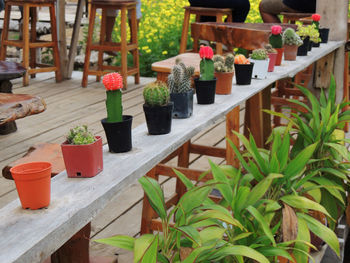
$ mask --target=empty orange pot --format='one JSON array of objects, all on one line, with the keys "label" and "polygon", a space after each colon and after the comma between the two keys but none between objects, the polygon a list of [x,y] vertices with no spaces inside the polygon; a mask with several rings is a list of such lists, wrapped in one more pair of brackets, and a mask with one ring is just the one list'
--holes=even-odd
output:
[{"label": "empty orange pot", "polygon": [[28,208],[33,210],[49,206],[50,201],[51,179],[51,170],[52,166],[51,163],[45,162],[32,162],[18,165],[11,168],[10,171],[15,181],[16,186],[17,190],[22,206],[22,208],[26,209]]},{"label": "empty orange pot", "polygon": [[231,94],[232,86],[232,81],[234,74],[234,72],[215,72],[214,75],[216,78],[217,79],[216,84],[216,94],[227,95],[227,94]]}]

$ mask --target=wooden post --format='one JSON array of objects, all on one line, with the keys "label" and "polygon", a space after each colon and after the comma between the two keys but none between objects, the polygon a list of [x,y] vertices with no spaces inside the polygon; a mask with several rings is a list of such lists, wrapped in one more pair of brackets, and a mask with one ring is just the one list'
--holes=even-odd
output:
[{"label": "wooden post", "polygon": [[66,35],[65,18],[65,1],[63,0],[58,0],[57,3],[57,18],[58,24],[57,22],[58,32],[58,42],[60,58],[60,62],[62,73],[61,75],[63,79],[67,79],[67,72],[68,68],[67,66],[68,62],[67,49]]},{"label": "wooden post", "polygon": [[[349,0],[333,0],[331,5],[329,0],[318,0],[317,5],[316,12],[321,14],[320,27],[326,27],[330,28],[329,40],[346,40],[347,32],[348,11],[349,5]],[[335,53],[334,64],[334,71],[333,73],[335,77],[337,85],[337,101],[339,102],[343,99],[344,83],[343,76],[344,78],[344,68],[345,58],[344,54],[345,50],[344,47],[340,47]],[[318,77],[316,75],[316,82]]]}]

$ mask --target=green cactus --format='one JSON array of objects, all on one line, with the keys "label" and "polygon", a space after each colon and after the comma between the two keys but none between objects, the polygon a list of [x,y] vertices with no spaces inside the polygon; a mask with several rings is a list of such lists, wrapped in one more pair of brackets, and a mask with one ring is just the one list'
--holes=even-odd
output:
[{"label": "green cactus", "polygon": [[82,126],[78,126],[70,130],[67,136],[67,141],[69,144],[80,145],[89,144],[95,142],[95,136],[89,131],[88,130],[87,125],[80,125]]},{"label": "green cactus", "polygon": [[234,58],[233,54],[229,54],[225,57],[224,57],[220,55],[215,55],[213,58],[214,64],[214,68],[215,72],[233,72]]},{"label": "green cactus", "polygon": [[274,48],[282,48],[283,44],[283,42],[281,34],[275,35],[271,34],[269,38],[269,42],[272,46]]},{"label": "green cactus", "polygon": [[266,51],[268,54],[271,53],[277,53],[277,51],[270,45],[272,44],[266,44],[268,45],[264,45],[266,46],[264,47]]},{"label": "green cactus", "polygon": [[253,50],[253,51],[251,55],[251,58],[257,60],[266,60],[268,57],[267,51],[264,49],[257,49]]},{"label": "green cactus", "polygon": [[200,80],[213,80],[214,78],[214,62],[212,59],[208,59],[204,58],[200,61]]},{"label": "green cactus", "polygon": [[161,106],[165,105],[169,103],[170,97],[169,90],[165,82],[157,81],[156,82],[146,85],[143,91],[143,96],[146,104],[150,106]]},{"label": "green cactus", "polygon": [[228,54],[225,59],[225,65],[229,71],[230,72],[232,72],[234,67],[234,55],[232,54]]},{"label": "green cactus", "polygon": [[110,90],[106,91],[107,97],[106,101],[107,117],[107,122],[111,123],[116,122],[120,122],[123,120],[122,115],[123,110],[122,105],[122,93],[120,89],[116,90]]},{"label": "green cactus", "polygon": [[191,78],[194,73],[195,70],[193,66],[186,67],[184,63],[179,59],[177,59],[173,68],[172,69],[171,74],[169,74],[168,79],[168,84],[171,93],[185,93],[191,90]]},{"label": "green cactus", "polygon": [[285,45],[295,45],[299,46],[303,44],[303,42],[297,33],[292,28],[288,28],[284,31],[283,36],[283,41]]}]

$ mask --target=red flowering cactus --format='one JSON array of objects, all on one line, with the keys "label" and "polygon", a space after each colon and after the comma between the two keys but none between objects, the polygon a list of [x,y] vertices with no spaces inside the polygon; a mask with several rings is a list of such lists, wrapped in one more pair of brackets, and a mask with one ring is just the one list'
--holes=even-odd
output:
[{"label": "red flowering cactus", "polygon": [[107,122],[120,122],[123,120],[122,113],[122,95],[121,90],[123,87],[123,81],[122,76],[118,73],[111,73],[104,76],[102,81],[107,91],[106,90],[107,96],[106,102],[107,114]]},{"label": "red flowering cactus", "polygon": [[110,73],[104,76],[102,81],[107,91],[108,90],[113,90],[122,89],[123,87],[123,81],[122,76],[118,73]]},{"label": "red flowering cactus", "polygon": [[282,27],[278,25],[275,25],[271,27],[271,32],[274,36],[275,35],[281,34],[282,30]]},{"label": "red flowering cactus", "polygon": [[212,59],[214,54],[213,55],[213,51],[211,47],[207,46],[201,46],[199,52],[200,58],[208,59]]},{"label": "red flowering cactus", "polygon": [[271,27],[271,34],[269,38],[269,42],[273,48],[282,48],[283,44],[281,32],[282,32],[282,27],[278,25],[275,25]]},{"label": "red flowering cactus", "polygon": [[319,22],[321,18],[322,17],[318,14],[316,13],[312,15],[312,20],[316,22]]}]

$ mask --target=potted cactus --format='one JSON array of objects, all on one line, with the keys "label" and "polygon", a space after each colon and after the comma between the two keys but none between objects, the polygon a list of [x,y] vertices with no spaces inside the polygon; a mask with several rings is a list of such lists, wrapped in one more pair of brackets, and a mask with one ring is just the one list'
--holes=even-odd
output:
[{"label": "potted cactus", "polygon": [[119,73],[109,73],[103,77],[103,83],[106,89],[106,93],[107,97],[106,101],[107,117],[101,120],[102,125],[105,131],[110,152],[117,153],[130,151],[132,148],[132,140],[131,133],[132,121],[133,117],[129,115],[123,115],[122,100],[122,95],[123,79]]},{"label": "potted cactus", "polygon": [[265,47],[265,49],[268,55],[269,59],[268,72],[273,72],[274,70],[275,62],[276,64],[277,53],[276,49],[275,49],[269,44],[268,43]]},{"label": "potted cactus", "polygon": [[196,90],[197,104],[210,104],[214,103],[215,99],[216,79],[214,76],[214,63],[212,59],[213,57],[213,51],[211,47],[207,46],[201,46],[199,53],[201,59],[200,64],[200,77],[194,79],[195,86]]},{"label": "potted cactus", "polygon": [[194,73],[195,68],[191,66],[187,67],[185,65],[180,59],[177,59],[173,68],[171,72],[168,77],[168,86],[170,90],[170,99],[174,104],[173,114],[172,114],[174,118],[187,118],[191,116],[193,111],[193,90],[191,87],[191,78]]},{"label": "potted cactus", "polygon": [[234,66],[235,70],[236,84],[239,85],[249,85],[251,82],[252,74],[254,63],[251,63],[243,54],[239,54],[234,57]]},{"label": "potted cactus", "polygon": [[265,79],[267,75],[269,63],[268,53],[267,52],[265,49],[254,49],[250,57],[250,61],[254,63],[253,71],[252,76],[254,78],[261,79]]},{"label": "potted cactus", "polygon": [[173,104],[170,100],[169,90],[165,82],[157,81],[146,85],[143,91],[143,95],[145,103],[143,105],[145,116],[149,134],[153,135],[168,134],[171,130],[171,124],[172,118]]},{"label": "potted cactus", "polygon": [[303,44],[303,42],[300,37],[296,34],[295,30],[291,28],[287,28],[284,32],[283,34],[284,50],[284,59],[287,60],[296,60],[297,52],[299,46]]},{"label": "potted cactus", "polygon": [[73,178],[86,178],[95,176],[103,170],[102,140],[101,136],[94,136],[88,129],[86,125],[82,125],[71,129],[66,137],[66,141],[61,145],[62,153],[68,177]]},{"label": "potted cactus", "polygon": [[276,49],[277,53],[277,56],[275,64],[277,66],[281,65],[281,63],[283,55],[284,50],[283,46],[282,33],[282,27],[278,25],[275,25],[271,27],[271,34],[269,38],[269,42],[274,49]]},{"label": "potted cactus", "polygon": [[308,31],[308,29],[306,26],[298,25],[298,28],[296,32],[300,37],[303,42],[303,44],[298,47],[297,56],[306,56],[308,52],[310,43],[310,39]]},{"label": "potted cactus", "polygon": [[234,63],[234,58],[233,54],[229,54],[225,57],[224,57],[220,55],[215,55],[213,58],[214,64],[214,68],[215,72],[214,75],[217,79],[216,84],[216,94],[226,95],[227,94],[231,94],[232,86],[232,81],[234,73],[233,67]]}]

